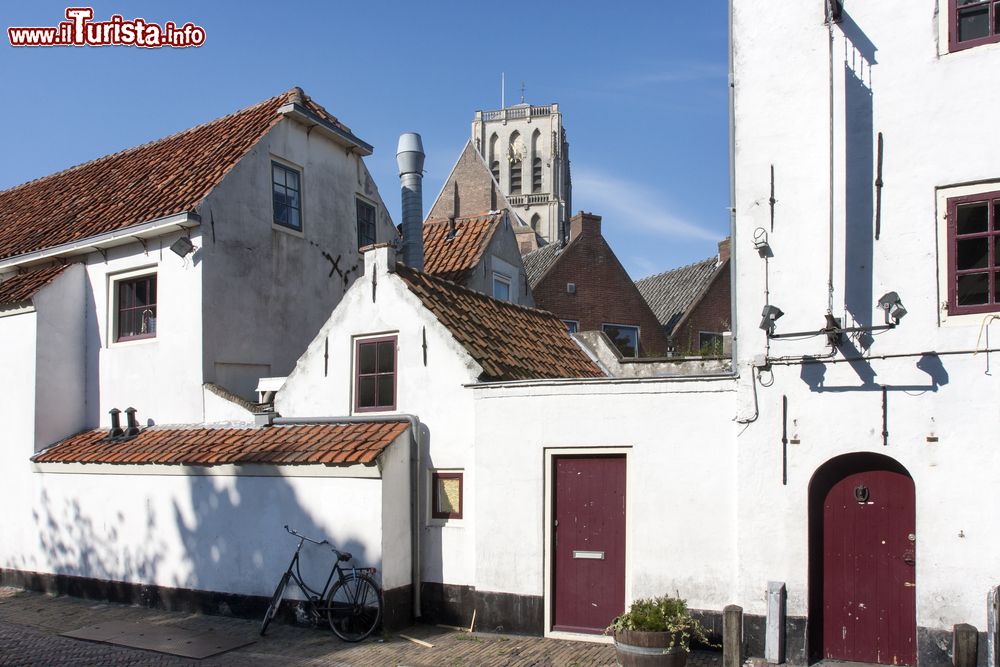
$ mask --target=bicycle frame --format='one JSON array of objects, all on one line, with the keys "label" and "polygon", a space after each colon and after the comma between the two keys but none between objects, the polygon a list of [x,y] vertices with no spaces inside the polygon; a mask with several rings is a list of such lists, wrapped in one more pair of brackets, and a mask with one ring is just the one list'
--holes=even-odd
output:
[{"label": "bicycle frame", "polygon": [[[312,612],[318,615],[331,609],[324,602],[330,590],[335,573],[338,577],[338,581],[345,586],[349,578],[356,578],[358,573],[375,575],[376,568],[350,568],[350,577],[345,576],[345,570],[339,565],[341,552],[331,546],[327,540],[319,541],[307,537],[285,526],[286,531],[300,539],[289,566],[286,571],[302,592]],[[335,555],[334,565],[321,591],[316,591],[305,582],[300,571],[300,552],[303,545],[307,541],[322,546],[328,546]],[[357,589],[354,594],[356,598],[351,602],[357,604]]]}]

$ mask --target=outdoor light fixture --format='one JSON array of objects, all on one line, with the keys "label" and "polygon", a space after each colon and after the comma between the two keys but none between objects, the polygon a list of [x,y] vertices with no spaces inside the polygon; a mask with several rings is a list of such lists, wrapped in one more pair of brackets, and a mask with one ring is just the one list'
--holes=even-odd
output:
[{"label": "outdoor light fixture", "polygon": [[754,247],[762,258],[772,257],[773,253],[769,244],[766,230],[760,226],[754,231],[753,240]]},{"label": "outdoor light fixture", "polygon": [[194,250],[194,246],[189,237],[180,237],[170,246],[170,250],[182,258],[184,258]]},{"label": "outdoor light fixture", "polygon": [[760,324],[760,328],[768,333],[768,335],[772,334],[775,327],[775,321],[785,314],[778,307],[771,305],[765,305],[762,312],[762,316],[763,318]]},{"label": "outdoor light fixture", "polygon": [[877,306],[885,311],[885,324],[898,325],[900,321],[908,312],[903,305],[896,291],[890,291],[882,296],[877,302]]}]

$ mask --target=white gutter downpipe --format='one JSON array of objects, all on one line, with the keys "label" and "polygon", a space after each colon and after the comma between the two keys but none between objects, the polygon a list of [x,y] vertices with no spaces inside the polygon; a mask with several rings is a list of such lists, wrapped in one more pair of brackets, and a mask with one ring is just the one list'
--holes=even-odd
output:
[{"label": "white gutter downpipe", "polygon": [[827,314],[833,315],[834,282],[834,238],[835,216],[835,158],[834,154],[835,142],[835,133],[834,82],[835,78],[834,67],[834,35],[833,0],[826,0],[826,22],[828,30],[829,52],[829,258],[828,289],[828,303]]},{"label": "white gutter downpipe", "polygon": [[739,343],[737,308],[737,258],[736,189],[736,143],[735,138],[736,126],[735,103],[735,54],[733,0],[729,0],[728,44],[729,114],[729,179],[730,253],[731,328],[731,353],[733,375],[738,375],[738,341]]},{"label": "white gutter downpipe", "polygon": [[410,414],[394,414],[378,416],[316,417],[276,417],[272,423],[277,426],[321,424],[384,423],[405,420],[409,422],[411,437],[411,488],[410,501],[411,523],[411,580],[413,588],[413,618],[421,618],[421,587],[420,508],[421,451],[420,422],[417,416]]},{"label": "white gutter downpipe", "polygon": [[397,151],[397,164],[399,169],[402,203],[402,228],[403,232],[402,261],[408,266],[419,271],[423,270],[424,258],[423,245],[422,178],[425,155],[420,135],[416,133],[405,133],[400,136]]}]

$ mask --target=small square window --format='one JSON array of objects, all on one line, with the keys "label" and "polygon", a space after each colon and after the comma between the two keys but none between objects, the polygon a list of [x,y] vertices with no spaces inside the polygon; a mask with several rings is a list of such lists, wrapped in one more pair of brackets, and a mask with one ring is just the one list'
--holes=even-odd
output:
[{"label": "small square window", "polygon": [[360,412],[387,411],[396,409],[396,346],[397,340],[395,336],[356,340],[355,359],[355,411]]},{"label": "small square window", "polygon": [[951,198],[947,200],[948,230],[948,314],[970,314],[1000,311],[1000,222],[1000,191],[984,193]]},{"label": "small square window", "polygon": [[364,201],[356,199],[357,223],[357,229],[358,247],[362,248],[376,243],[376,212],[375,207]]},{"label": "small square window", "polygon": [[610,338],[612,342],[624,357],[629,357],[634,358],[639,356],[639,328],[634,326],[614,324],[604,324],[602,327],[603,332]]},{"label": "small square window", "polygon": [[432,472],[432,519],[462,519],[463,513],[463,472]]},{"label": "small square window", "polygon": [[510,301],[511,285],[510,278],[501,274],[493,273],[493,298],[502,301]]},{"label": "small square window", "polygon": [[1000,41],[1000,0],[949,0],[949,47],[951,51],[955,51]]},{"label": "small square window", "polygon": [[301,176],[297,170],[272,161],[272,187],[274,224],[300,231],[302,230],[301,204]]},{"label": "small square window", "polygon": [[579,329],[579,325],[577,321],[569,320],[562,320],[567,328],[567,332],[571,334],[577,333]]},{"label": "small square window", "polygon": [[115,342],[156,337],[157,318],[157,278],[156,273],[132,278],[119,280],[114,283],[115,305]]}]

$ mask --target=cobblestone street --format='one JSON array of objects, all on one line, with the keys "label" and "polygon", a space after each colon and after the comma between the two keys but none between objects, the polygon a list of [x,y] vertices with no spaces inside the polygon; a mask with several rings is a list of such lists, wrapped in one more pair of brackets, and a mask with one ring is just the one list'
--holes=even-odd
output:
[{"label": "cobblestone street", "polygon": [[[246,665],[401,666],[416,667],[531,666],[574,667],[615,665],[614,651],[611,645],[484,633],[461,633],[434,626],[415,626],[405,633],[435,645],[431,649],[393,635],[356,644],[345,644],[325,630],[275,624],[264,638],[257,637],[257,623],[252,620],[171,612],[64,597],[55,597],[9,588],[0,588],[0,665],[213,665]],[[221,655],[203,660],[191,660],[163,654],[61,637],[59,633],[98,623],[113,621],[136,621],[218,631],[259,641]],[[694,652],[687,663],[692,667],[719,667],[722,654]]]}]

